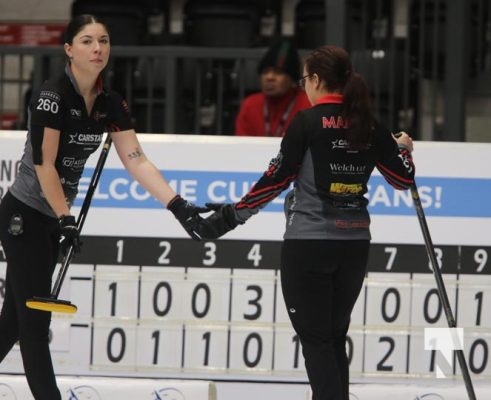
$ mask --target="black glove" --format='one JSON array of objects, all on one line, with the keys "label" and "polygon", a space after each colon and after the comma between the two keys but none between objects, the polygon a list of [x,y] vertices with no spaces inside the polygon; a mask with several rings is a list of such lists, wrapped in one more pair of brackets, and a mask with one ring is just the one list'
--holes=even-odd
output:
[{"label": "black glove", "polygon": [[200,221],[204,219],[198,214],[206,212],[211,210],[205,207],[199,207],[183,199],[180,195],[176,195],[168,204],[167,207],[173,214],[193,240],[199,241],[201,238],[196,229]]},{"label": "black glove", "polygon": [[60,217],[59,221],[60,231],[62,238],[60,243],[63,254],[66,255],[70,246],[73,246],[73,251],[76,253],[80,252],[81,245],[79,232],[76,221],[74,216],[69,215]]},{"label": "black glove", "polygon": [[239,224],[243,224],[245,221],[240,218],[236,211],[235,204],[228,204],[206,203],[206,206],[211,210],[215,211],[212,215],[200,222],[197,229],[199,235],[205,239],[216,239],[222,236],[226,233],[236,228]]}]

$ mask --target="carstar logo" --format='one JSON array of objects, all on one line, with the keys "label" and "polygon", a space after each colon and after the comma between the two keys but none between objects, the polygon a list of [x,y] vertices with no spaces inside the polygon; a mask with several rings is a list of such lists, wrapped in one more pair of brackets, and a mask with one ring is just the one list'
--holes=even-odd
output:
[{"label": "carstar logo", "polygon": [[342,149],[349,148],[350,145],[348,141],[344,139],[337,139],[333,141],[332,142],[332,147],[333,149],[340,148]]},{"label": "carstar logo", "polygon": [[70,135],[69,134],[70,138],[69,144],[78,144],[82,145],[93,144],[100,144],[101,140],[102,140],[102,136],[98,134],[87,134],[75,133],[77,134]]}]

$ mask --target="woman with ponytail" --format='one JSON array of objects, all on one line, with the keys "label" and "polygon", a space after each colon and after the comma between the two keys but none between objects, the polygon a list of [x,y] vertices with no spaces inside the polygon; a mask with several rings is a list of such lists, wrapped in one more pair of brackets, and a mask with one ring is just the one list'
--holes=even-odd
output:
[{"label": "woman with ponytail", "polygon": [[354,71],[348,54],[344,49],[334,46],[323,46],[312,51],[304,61],[303,76],[299,81],[313,106],[296,114],[282,139],[279,154],[271,161],[268,169],[246,195],[236,204],[207,205],[217,211],[199,224],[198,231],[203,238],[217,238],[241,224],[266,205],[294,182],[294,188],[285,198],[286,227],[281,255],[281,277],[282,291],[291,322],[301,342],[306,369],[314,400],[349,400],[349,367],[346,351],[346,339],[351,313],[361,289],[366,272],[370,242],[370,218],[367,208],[367,183],[375,167],[395,189],[407,190],[414,181],[414,167],[411,156],[412,139],[404,132],[394,135],[376,121],[372,113],[367,85],[362,77]]}]

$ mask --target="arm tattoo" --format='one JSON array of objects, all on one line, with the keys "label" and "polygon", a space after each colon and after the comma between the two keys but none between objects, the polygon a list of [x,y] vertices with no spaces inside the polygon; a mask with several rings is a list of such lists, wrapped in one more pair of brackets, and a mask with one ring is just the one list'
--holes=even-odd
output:
[{"label": "arm tattoo", "polygon": [[129,159],[134,159],[142,156],[143,155],[142,151],[138,148],[135,149],[135,150],[128,154]]}]

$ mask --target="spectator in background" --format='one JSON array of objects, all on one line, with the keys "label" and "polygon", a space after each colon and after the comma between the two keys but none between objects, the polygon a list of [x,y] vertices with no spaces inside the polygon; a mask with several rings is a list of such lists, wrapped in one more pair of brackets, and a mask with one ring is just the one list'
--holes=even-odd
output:
[{"label": "spectator in background", "polygon": [[289,40],[282,40],[271,46],[260,61],[258,68],[260,78],[261,92],[254,93],[246,97],[241,104],[235,123],[235,135],[244,136],[265,136],[282,137],[293,116],[300,110],[311,107],[311,105],[304,91],[296,85],[300,77],[300,58],[296,48]]}]

